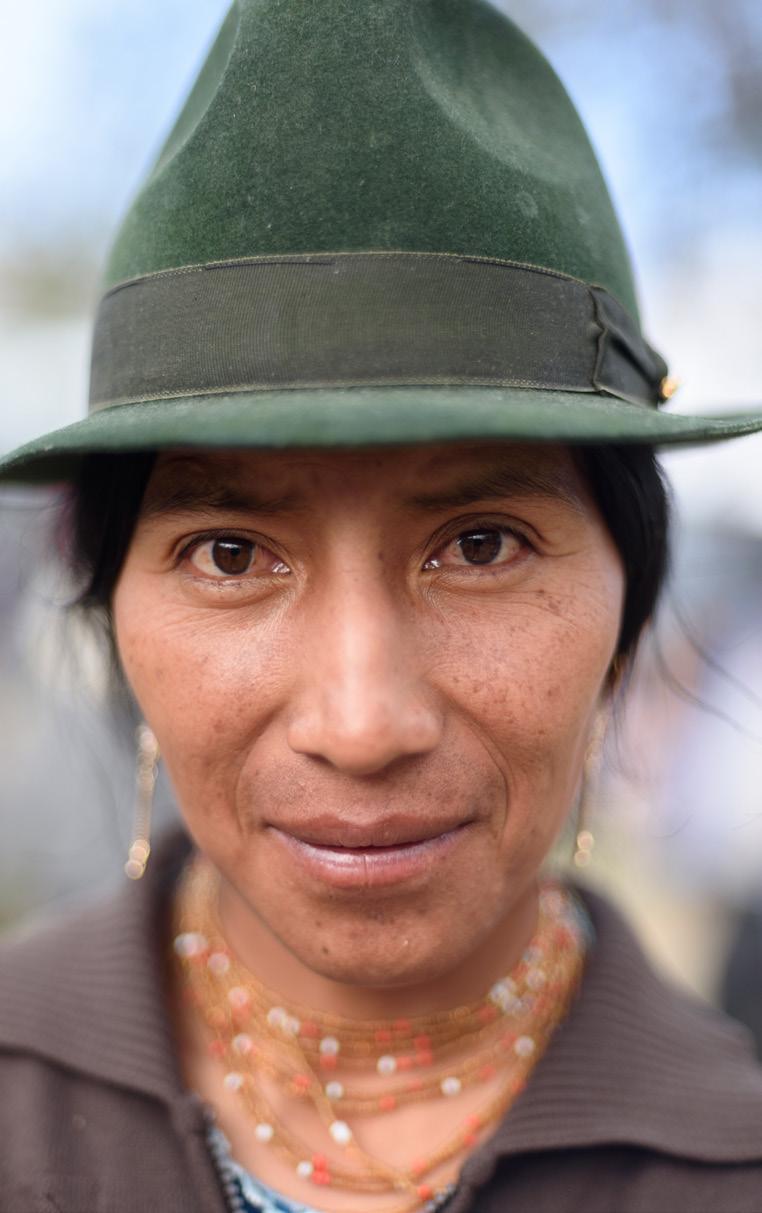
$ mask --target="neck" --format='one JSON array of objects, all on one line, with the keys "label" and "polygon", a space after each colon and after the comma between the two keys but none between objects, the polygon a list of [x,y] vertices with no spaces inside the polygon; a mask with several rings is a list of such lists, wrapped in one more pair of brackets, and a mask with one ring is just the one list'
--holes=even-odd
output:
[{"label": "neck", "polygon": [[304,964],[274,933],[224,878],[221,882],[218,906],[219,921],[228,944],[239,960],[261,983],[280,995],[283,1000],[308,1006],[315,1011],[360,1020],[391,1020],[437,1013],[480,1000],[495,982],[515,968],[537,927],[539,889],[535,882],[512,904],[509,911],[459,964],[439,974],[428,974],[418,983],[369,987],[336,981]]}]

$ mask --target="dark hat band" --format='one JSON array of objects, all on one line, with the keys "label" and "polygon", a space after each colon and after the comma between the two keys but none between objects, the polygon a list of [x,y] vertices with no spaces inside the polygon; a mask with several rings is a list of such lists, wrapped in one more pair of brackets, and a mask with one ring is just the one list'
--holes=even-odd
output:
[{"label": "dark hat band", "polygon": [[100,303],[94,333],[90,410],[141,401],[267,389],[415,385],[489,385],[606,393],[638,405],[658,406],[667,366],[643,339],[629,313],[606,290],[542,268],[454,254],[402,252],[344,252],[262,257],[163,271],[123,283],[111,290]]}]

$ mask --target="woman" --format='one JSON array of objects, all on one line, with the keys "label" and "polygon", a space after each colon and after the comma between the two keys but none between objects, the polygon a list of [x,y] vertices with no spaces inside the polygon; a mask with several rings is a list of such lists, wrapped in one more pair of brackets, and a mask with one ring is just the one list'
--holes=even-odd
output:
[{"label": "woman", "polygon": [[[99,910],[3,947],[0,1004],[2,1210],[133,1210],[521,1210],[756,1212],[762,1175],[762,1079],[737,1028],[661,984],[614,911],[598,898],[541,880],[541,863],[578,798],[585,767],[657,598],[666,562],[667,507],[653,444],[728,437],[762,428],[762,417],[686,418],[656,411],[672,390],[663,362],[641,337],[627,255],[597,165],[572,106],[546,62],[511,24],[477,1],[292,4],[243,0],[235,6],[115,246],[95,330],[90,418],[27,447],[0,464],[5,479],[71,481],[70,544],[84,604],[104,616],[141,715],[138,820],[126,871],[137,879]],[[187,830],[150,850],[146,817],[160,752]]]}]

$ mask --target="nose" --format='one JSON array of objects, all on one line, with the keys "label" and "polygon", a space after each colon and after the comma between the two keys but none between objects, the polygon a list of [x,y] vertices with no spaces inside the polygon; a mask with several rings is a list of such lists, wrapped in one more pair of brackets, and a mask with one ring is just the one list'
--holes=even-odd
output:
[{"label": "nose", "polygon": [[302,642],[293,659],[299,663],[296,694],[287,732],[288,743],[293,751],[326,761],[342,772],[359,776],[377,774],[401,758],[428,753],[438,745],[442,730],[442,717],[418,665],[416,628],[385,586],[370,588],[345,583],[303,619]]}]

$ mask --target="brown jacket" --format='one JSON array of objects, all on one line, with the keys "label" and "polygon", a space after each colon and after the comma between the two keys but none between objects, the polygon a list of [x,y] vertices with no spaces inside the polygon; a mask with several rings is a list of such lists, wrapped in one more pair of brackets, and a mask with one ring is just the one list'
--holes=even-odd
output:
[{"label": "brown jacket", "polygon": [[[162,992],[162,950],[166,898],[190,844],[176,834],[155,852],[143,883],[126,886],[107,904],[0,946],[0,1213],[226,1213],[226,1201],[206,1143],[208,1113],[199,1099],[182,1087]],[[493,1137],[467,1161],[451,1213],[762,1213],[762,1077],[741,1030],[710,1010],[665,986],[650,970],[628,930],[605,901],[584,894],[597,936],[578,999],[524,1093]]]}]

